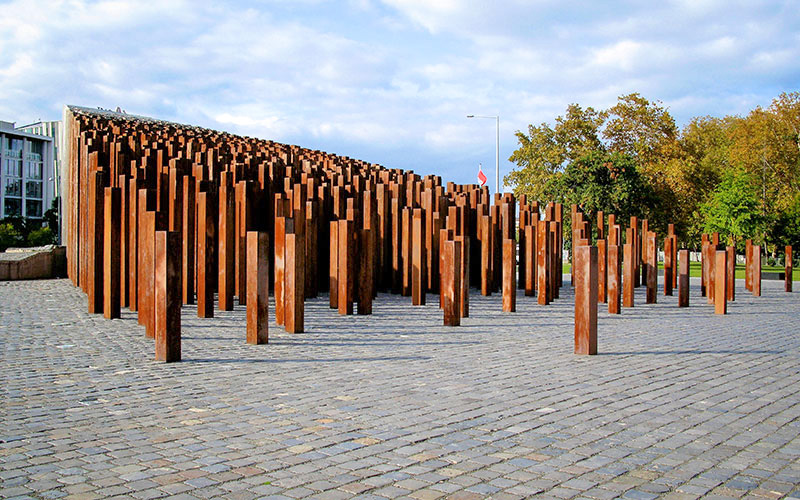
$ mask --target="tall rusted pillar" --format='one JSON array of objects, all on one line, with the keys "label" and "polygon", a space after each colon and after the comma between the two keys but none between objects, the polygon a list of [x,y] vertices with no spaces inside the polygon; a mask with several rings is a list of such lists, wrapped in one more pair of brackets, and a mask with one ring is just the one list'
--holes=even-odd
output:
[{"label": "tall rusted pillar", "polygon": [[233,309],[233,302],[235,279],[234,268],[235,258],[235,229],[234,225],[235,217],[232,177],[231,172],[222,172],[221,181],[219,192],[219,208],[218,241],[219,245],[218,256],[219,269],[218,280],[218,301],[220,310],[229,311]]},{"label": "tall rusted pillar", "polygon": [[459,306],[460,300],[459,296],[461,287],[460,283],[461,251],[461,246],[460,242],[452,240],[447,240],[442,242],[444,252],[442,256],[442,278],[440,292],[442,295],[443,320],[444,326],[460,326],[460,317]]},{"label": "tall rusted pillar", "polygon": [[413,217],[411,208],[406,207],[402,209],[402,237],[401,241],[402,273],[402,286],[401,295],[408,296],[412,295],[412,282],[413,266],[412,261],[413,255]]},{"label": "tall rusted pillar", "polygon": [[[182,233],[182,300],[183,304],[194,304],[195,276],[195,214],[196,210],[195,201],[195,186],[194,177],[186,175],[183,178],[183,209],[181,229]],[[206,265],[206,261],[201,264]]]},{"label": "tall rusted pillar", "polygon": [[338,269],[339,273],[338,278],[338,312],[342,315],[353,315],[354,286],[355,287],[354,279],[355,265],[354,260],[355,256],[354,239],[354,221],[343,219],[338,220],[339,227],[338,230],[338,240],[339,244],[338,253]]},{"label": "tall rusted pillar", "polygon": [[715,314],[727,314],[727,252],[724,250],[715,250],[715,279],[714,283],[715,289],[714,295],[715,299]]},{"label": "tall rusted pillar", "polygon": [[727,299],[729,301],[735,301],[735,272],[736,256],[735,247],[729,245],[726,249],[726,277],[727,285],[726,283]]},{"label": "tall rusted pillar", "polygon": [[635,278],[637,274],[635,264],[635,248],[634,243],[630,242],[623,245],[623,268],[624,272],[623,287],[623,307],[634,307],[634,300]]},{"label": "tall rusted pillar", "polygon": [[412,263],[412,305],[424,305],[426,301],[425,290],[427,286],[426,271],[425,236],[424,211],[418,208],[413,210],[412,233],[412,251],[411,255]]},{"label": "tall rusted pillar", "polygon": [[[546,305],[550,303],[549,298],[551,294],[548,290],[550,286],[550,271],[549,258],[550,238],[549,225],[548,221],[543,220],[537,222],[537,240],[536,244],[537,256],[537,268],[538,272],[537,281],[537,300],[539,305]],[[575,244],[573,241],[573,249]]]},{"label": "tall rusted pillar", "polygon": [[534,296],[536,292],[537,269],[536,240],[537,233],[535,225],[537,221],[535,221],[525,227],[524,249],[520,251],[525,254],[526,263],[524,280],[525,292],[525,296]]},{"label": "tall rusted pillar", "polygon": [[646,272],[646,303],[653,304],[657,302],[657,279],[658,275],[656,233],[650,231],[643,234],[645,248]]},{"label": "tall rusted pillar", "polygon": [[678,270],[679,274],[678,277],[678,290],[679,294],[678,307],[689,307],[689,301],[690,268],[689,257],[689,250],[683,249],[678,252]]},{"label": "tall rusted pillar", "polygon": [[580,245],[575,248],[574,262],[575,266],[574,280],[575,288],[575,301],[574,350],[575,354],[592,355],[597,354],[597,324],[598,282],[598,256],[596,246]]},{"label": "tall rusted pillar", "polygon": [[747,239],[745,246],[745,287],[747,290],[752,292],[752,239]]},{"label": "tall rusted pillar", "polygon": [[274,234],[274,284],[273,293],[275,301],[275,320],[277,325],[284,325],[285,312],[286,254],[286,240],[287,218],[282,216],[275,217]]},{"label": "tall rusted pillar", "polygon": [[[607,241],[603,238],[598,238],[597,242],[598,262],[598,298],[599,302],[606,303],[607,299],[608,274],[607,271]],[[598,230],[603,229],[602,210],[598,214]]]},{"label": "tall rusted pillar", "polygon": [[338,256],[339,246],[338,235],[339,225],[338,221],[330,221],[329,240],[329,307],[332,309],[338,309],[338,277],[339,273],[338,269],[339,261]]},{"label": "tall rusted pillar", "polygon": [[88,224],[88,277],[86,290],[88,301],[88,313],[93,314],[99,314],[103,312],[103,297],[104,287],[103,283],[104,273],[103,255],[104,251],[104,224],[105,216],[104,183],[102,171],[95,171],[90,174],[88,189],[89,193],[88,215],[89,219]]},{"label": "tall rusted pillar", "polygon": [[214,316],[214,307],[213,300],[214,290],[212,278],[215,269],[209,265],[214,250],[216,229],[216,220],[211,205],[209,193],[200,191],[197,196],[197,220],[198,224],[197,237],[197,316],[201,318],[210,318]]},{"label": "tall rusted pillar", "polygon": [[103,314],[106,319],[119,318],[121,305],[120,287],[121,271],[120,225],[118,221],[125,216],[121,213],[121,189],[116,187],[107,187],[104,193],[104,245],[103,249],[104,275],[103,284],[104,288],[103,297]]},{"label": "tall rusted pillar", "polygon": [[708,304],[715,304],[714,300],[716,288],[715,283],[716,278],[715,265],[716,261],[715,254],[717,246],[710,242],[704,246],[703,254],[703,258],[705,265],[705,271],[704,275],[706,276],[706,295]]},{"label": "tall rusted pillar", "polygon": [[502,291],[503,289],[502,306],[504,312],[516,312],[516,241],[510,238],[503,240],[503,263],[502,267],[503,277]]},{"label": "tall rusted pillar", "polygon": [[620,262],[620,247],[615,244],[607,246],[607,290],[608,312],[611,314],[620,314],[621,293],[620,292],[621,275]]},{"label": "tall rusted pillar", "polygon": [[[293,226],[290,233],[287,226],[287,233],[285,237],[285,250],[286,254],[285,263],[285,289],[284,322],[285,330],[289,333],[304,333],[304,311],[305,265],[304,260],[305,250],[304,239],[302,235],[297,233],[297,226]],[[296,225],[305,222],[294,220]]]},{"label": "tall rusted pillar", "polygon": [[269,260],[268,250],[269,246],[268,232],[247,231],[247,247],[246,285],[247,301],[246,305],[247,311],[247,327],[246,340],[248,344],[268,344],[268,310],[269,276],[268,272]]},{"label": "tall rusted pillar", "polygon": [[479,225],[481,237],[481,294],[485,296],[491,295],[493,287],[493,279],[492,270],[493,264],[492,251],[493,245],[492,241],[493,235],[490,215],[479,215],[480,221]]},{"label": "tall rusted pillar", "polygon": [[181,233],[176,231],[157,231],[155,237],[156,256],[155,289],[155,357],[156,361],[176,362],[181,360],[181,247]]},{"label": "tall rusted pillar", "polygon": [[751,259],[752,263],[751,280],[752,292],[754,296],[759,297],[761,296],[762,267],[761,260],[761,245],[752,245],[752,257]]},{"label": "tall rusted pillar", "polygon": [[674,270],[673,249],[673,239],[669,235],[664,242],[664,295],[669,296],[673,295],[673,276]]},{"label": "tall rusted pillar", "polygon": [[793,253],[791,244],[790,245],[785,246],[785,292],[793,292]]}]

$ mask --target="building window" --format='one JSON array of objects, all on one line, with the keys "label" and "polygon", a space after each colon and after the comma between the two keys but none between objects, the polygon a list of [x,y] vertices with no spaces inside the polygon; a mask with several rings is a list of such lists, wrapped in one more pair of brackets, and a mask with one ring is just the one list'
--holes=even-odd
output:
[{"label": "building window", "polygon": [[37,162],[28,161],[26,164],[26,178],[31,179],[42,179],[43,171],[43,165],[41,162]]},{"label": "building window", "polygon": [[21,200],[13,198],[4,198],[4,213],[5,217],[13,216],[17,216],[21,215]]},{"label": "building window", "polygon": [[30,152],[26,156],[26,160],[37,161],[42,161],[43,145],[41,141],[29,141],[30,147]]},{"label": "building window", "polygon": [[42,200],[36,200],[26,199],[25,205],[26,207],[26,217],[33,218],[42,218]]},{"label": "building window", "polygon": [[27,180],[25,186],[25,195],[26,199],[30,200],[31,198],[38,199],[42,199],[42,182]]},{"label": "building window", "polygon": [[4,180],[4,197],[21,197],[22,195],[21,189],[22,183],[22,179],[6,178]]}]

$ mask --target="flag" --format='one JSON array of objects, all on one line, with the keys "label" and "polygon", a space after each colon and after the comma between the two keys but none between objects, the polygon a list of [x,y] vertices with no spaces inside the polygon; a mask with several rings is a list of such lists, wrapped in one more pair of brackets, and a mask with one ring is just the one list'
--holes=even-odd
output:
[{"label": "flag", "polygon": [[483,172],[482,171],[482,166],[480,163],[479,165],[478,179],[480,182],[481,186],[485,185],[487,178]]}]

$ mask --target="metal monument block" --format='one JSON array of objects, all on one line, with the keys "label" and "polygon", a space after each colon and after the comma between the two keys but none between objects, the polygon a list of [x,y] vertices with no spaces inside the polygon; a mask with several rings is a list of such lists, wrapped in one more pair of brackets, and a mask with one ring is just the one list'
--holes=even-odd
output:
[{"label": "metal monument block", "polygon": [[793,274],[793,254],[791,245],[785,245],[785,292],[792,292]]},{"label": "metal monument block", "polygon": [[106,187],[104,194],[104,245],[103,249],[104,275],[103,284],[104,288],[103,297],[103,314],[106,319],[119,318],[121,313],[120,281],[121,277],[121,251],[120,244],[121,240],[120,227],[116,219],[121,216],[121,189],[117,187]]},{"label": "metal monument block", "polygon": [[735,270],[736,258],[735,247],[729,246],[725,248],[726,254],[726,285],[727,301],[735,301]]},{"label": "metal monument block", "polygon": [[608,313],[613,314],[620,314],[621,296],[620,284],[622,280],[621,271],[621,262],[620,247],[617,245],[609,245],[607,248],[607,288]]},{"label": "metal monument block", "polygon": [[634,307],[634,297],[636,269],[635,264],[635,248],[633,242],[628,242],[623,245],[623,268],[624,272],[623,285],[623,307]]},{"label": "metal monument block", "polygon": [[502,310],[505,312],[516,312],[516,270],[515,266],[516,262],[516,243],[512,238],[508,238],[503,241],[503,263],[502,270],[503,274],[502,297]]},{"label": "metal monument block", "polygon": [[216,238],[216,218],[212,206],[209,193],[200,191],[197,195],[197,260],[198,264],[197,269],[197,316],[201,318],[210,318],[214,316],[214,306],[213,302],[214,290],[212,278],[214,267],[208,265],[211,261],[214,250]]},{"label": "metal monument block", "polygon": [[426,261],[425,248],[426,246],[424,226],[424,211],[418,208],[413,210],[412,221],[412,247],[411,251],[412,269],[412,305],[424,305],[426,301],[425,292],[427,287],[426,268]]},{"label": "metal monument block", "polygon": [[714,282],[715,290],[714,294],[715,300],[715,314],[727,314],[727,252],[724,250],[715,250],[715,277]]},{"label": "metal monument block", "polygon": [[591,355],[597,354],[597,328],[598,256],[596,246],[580,245],[575,250],[575,313],[574,336],[574,354]]},{"label": "metal monument block", "polygon": [[156,361],[175,362],[181,361],[181,233],[176,231],[157,231],[155,235],[156,258],[155,287],[155,357]]},{"label": "metal monument block", "polygon": [[689,305],[690,266],[689,257],[689,250],[683,249],[678,251],[678,278],[678,293],[679,297],[678,304],[679,307],[688,307]]},{"label": "metal monument block", "polygon": [[459,295],[461,289],[459,268],[461,267],[460,257],[461,253],[460,242],[452,240],[446,240],[442,242],[443,251],[442,280],[440,291],[442,298],[442,306],[444,318],[443,320],[444,326],[460,326]]},{"label": "metal monument block", "polygon": [[[304,276],[305,268],[304,258],[305,248],[303,236],[294,232],[288,232],[285,236],[285,287],[284,322],[285,330],[289,333],[304,333],[304,294],[305,280]],[[299,224],[292,227],[292,231],[296,231]]]},{"label": "metal monument block", "polygon": [[548,254],[551,246],[550,241],[550,233],[547,221],[542,220],[537,222],[537,239],[536,244],[537,256],[537,301],[539,305],[545,305],[549,304],[552,293],[547,291],[550,287],[550,275],[551,270],[550,259]]},{"label": "metal monument block", "polygon": [[269,275],[268,271],[269,257],[269,236],[267,232],[247,231],[247,270],[246,274],[247,282],[246,290],[247,296],[247,319],[246,340],[248,344],[268,344],[268,327]]}]

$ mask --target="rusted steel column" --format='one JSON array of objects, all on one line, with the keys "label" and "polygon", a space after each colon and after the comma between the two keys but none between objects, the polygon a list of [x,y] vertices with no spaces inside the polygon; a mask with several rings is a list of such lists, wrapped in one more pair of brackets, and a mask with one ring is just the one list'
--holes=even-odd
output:
[{"label": "rusted steel column", "polygon": [[181,233],[176,231],[157,231],[155,237],[156,256],[155,291],[155,357],[156,361],[176,362],[181,360]]},{"label": "rusted steel column", "polygon": [[329,264],[329,307],[332,309],[338,309],[339,302],[338,299],[338,278],[339,274],[338,267],[339,263],[338,254],[339,247],[338,234],[339,225],[338,221],[331,221],[329,225],[330,226],[329,235],[329,253],[330,257]]},{"label": "rusted steel column", "polygon": [[[183,190],[183,208],[181,229],[182,235],[182,304],[194,304],[195,276],[195,254],[196,250],[195,239],[196,232],[195,221],[195,214],[196,210],[195,201],[195,185],[194,178],[189,175],[184,175],[182,184]],[[205,261],[201,265],[206,265]]]},{"label": "rusted steel column", "polygon": [[620,288],[621,276],[620,271],[620,247],[617,245],[608,245],[607,252],[607,290],[608,312],[611,314],[620,314],[620,298],[621,300]]},{"label": "rusted steel column", "polygon": [[646,234],[646,286],[646,303],[651,304],[655,304],[657,301],[657,279],[658,275],[657,258],[656,233],[649,230]]},{"label": "rusted steel column", "polygon": [[648,259],[649,245],[648,239],[650,234],[649,227],[649,220],[644,218],[641,222],[641,236],[639,240],[640,244],[640,251],[637,258],[639,258],[641,274],[641,282],[647,286],[648,274],[648,270],[649,268],[647,264]]},{"label": "rusted steel column", "polygon": [[197,220],[198,224],[197,237],[197,316],[201,318],[210,318],[214,316],[214,306],[213,301],[214,289],[211,277],[215,270],[211,263],[215,244],[216,226],[216,218],[212,206],[209,193],[201,191],[197,195]]},{"label": "rusted steel column", "polygon": [[[548,221],[543,220],[537,222],[537,239],[536,243],[537,275],[537,300],[539,305],[546,305],[550,303],[551,294],[548,290],[550,286],[550,267],[549,262],[550,236],[549,225]],[[573,253],[575,247],[573,241]]]},{"label": "rusted steel column", "polygon": [[90,174],[88,214],[89,219],[88,228],[89,232],[88,241],[88,277],[87,284],[88,312],[92,314],[101,314],[103,310],[103,293],[104,263],[103,259],[105,207],[103,171],[95,171]]},{"label": "rusted steel column", "polygon": [[[640,275],[639,271],[640,267],[641,243],[639,228],[639,218],[633,215],[630,219],[630,227],[631,231],[630,238],[627,238],[627,243],[632,243],[632,257],[631,264],[633,268],[633,284],[634,288],[638,288],[640,285]],[[626,268],[625,273],[626,278],[628,273]],[[625,300],[623,296],[623,306],[628,307],[624,305]]]},{"label": "rusted steel column", "polygon": [[402,237],[401,241],[402,273],[402,288],[401,293],[404,297],[412,295],[413,253],[413,213],[411,208],[406,207],[402,209],[402,220],[401,225]]},{"label": "rusted steel column", "polygon": [[[603,238],[598,238],[597,242],[598,264],[598,298],[599,302],[606,303],[607,299],[608,273],[607,270],[608,266],[607,251],[607,241]],[[602,229],[602,210],[598,214],[598,230]]]},{"label": "rusted steel column", "polygon": [[516,241],[510,238],[503,240],[503,264],[502,268],[503,276],[503,283],[502,310],[505,312],[516,312]]},{"label": "rusted steel column", "polygon": [[715,253],[717,249],[716,245],[709,243],[704,248],[704,258],[706,273],[706,295],[708,304],[714,304],[715,293],[716,289],[715,282],[716,278],[715,265],[716,261],[715,257]]},{"label": "rusted steel column", "polygon": [[305,259],[305,289],[304,296],[310,298],[314,298],[318,296],[318,277],[317,272],[319,264],[318,233],[319,218],[317,214],[318,210],[318,201],[315,199],[306,201],[305,220],[305,247],[304,251]]},{"label": "rusted steel column", "polygon": [[128,270],[129,274],[128,283],[128,304],[131,311],[136,312],[138,308],[138,273],[139,247],[139,228],[140,224],[139,213],[139,188],[141,187],[139,182],[132,180],[129,185],[129,207],[128,256]]},{"label": "rusted steel column", "polygon": [[705,297],[707,296],[708,274],[708,268],[709,264],[707,260],[708,251],[707,250],[708,245],[710,244],[709,239],[707,234],[702,234],[701,239],[701,252],[700,256],[701,258],[701,296]]},{"label": "rusted steel column", "polygon": [[677,236],[673,235],[670,238],[672,250],[672,289],[677,288],[678,270],[677,271],[678,253],[678,243]]},{"label": "rusted steel column", "polygon": [[402,212],[398,198],[395,197],[391,199],[390,205],[391,239],[389,243],[390,247],[391,261],[391,291],[395,294],[401,294],[402,290]]},{"label": "rusted steel column", "polygon": [[479,216],[480,222],[479,224],[481,237],[481,294],[485,296],[490,296],[492,292],[493,286],[492,265],[493,267],[492,250],[493,246],[492,239],[493,234],[492,230],[491,219],[490,215]]},{"label": "rusted steel column", "polygon": [[715,299],[715,314],[727,314],[727,308],[727,252],[724,250],[715,250],[715,291],[714,295]]},{"label": "rusted steel column", "polygon": [[469,317],[469,290],[470,280],[469,282],[470,242],[469,237],[464,235],[457,235],[453,239],[460,244],[460,257],[457,262],[460,267],[459,283],[460,289],[458,297],[460,306],[459,311],[460,317],[464,318]]},{"label": "rusted steel column", "polygon": [[623,286],[623,307],[634,307],[634,297],[636,269],[635,265],[634,248],[634,243],[628,242],[623,245],[623,269],[624,273]]},{"label": "rusted steel column", "polygon": [[793,254],[791,245],[785,245],[785,292],[792,292],[793,284],[792,286],[793,280]]},{"label": "rusted steel column", "polygon": [[286,270],[286,244],[287,218],[282,216],[275,217],[274,234],[274,286],[273,290],[275,301],[275,319],[277,325],[284,325],[285,296]]},{"label": "rusted steel column", "polygon": [[745,260],[745,286],[747,290],[752,292],[752,239],[746,239]]},{"label": "rusted steel column", "polygon": [[664,241],[664,296],[671,296],[673,293],[673,275],[674,271],[673,248],[673,239],[669,235]]},{"label": "rusted steel column", "polygon": [[155,333],[154,289],[155,285],[155,253],[156,211],[145,211],[142,218],[142,224],[140,228],[140,250],[141,254],[139,287],[141,291],[139,298],[139,322],[145,326],[146,337],[153,338]]},{"label": "rusted steel column", "polygon": [[761,260],[761,253],[762,245],[752,245],[752,266],[751,277],[752,283],[751,283],[753,295],[757,297],[761,296],[762,267]]},{"label": "rusted steel column", "polygon": [[355,256],[354,239],[354,221],[343,219],[338,220],[339,227],[338,230],[338,241],[339,245],[338,252],[338,268],[339,272],[338,279],[338,311],[340,315],[353,315],[354,286],[355,288],[354,277]]},{"label": "rusted steel column", "polygon": [[104,245],[103,249],[104,275],[103,284],[104,288],[103,299],[103,314],[106,319],[119,318],[121,305],[120,288],[121,271],[120,224],[115,222],[125,217],[121,214],[121,190],[117,187],[106,187],[104,194]]},{"label": "rusted steel column", "polygon": [[690,266],[689,257],[689,249],[683,249],[678,251],[678,259],[679,267],[678,271],[679,275],[678,284],[678,294],[679,298],[678,303],[678,307],[688,307],[689,305]]},{"label": "rusted steel column", "polygon": [[425,291],[427,283],[425,268],[426,264],[425,247],[426,247],[424,225],[424,213],[422,209],[413,209],[412,234],[412,305],[424,305],[426,301],[426,295]]},{"label": "rusted steel column", "polygon": [[524,280],[525,292],[525,296],[534,296],[536,292],[537,267],[536,240],[536,221],[525,227],[524,249],[520,252],[525,254],[525,258],[526,264]]},{"label": "rusted steel column", "polygon": [[559,254],[561,252],[559,235],[561,230],[559,222],[553,221],[549,221],[549,227],[550,237],[549,244],[549,261],[550,269],[548,274],[549,280],[549,286],[547,290],[550,294],[548,302],[560,297],[560,288],[562,269],[561,264],[562,260]]},{"label": "rusted steel column", "polygon": [[119,181],[118,183],[120,191],[120,208],[119,213],[115,216],[115,220],[119,221],[119,281],[118,291],[120,299],[120,307],[128,307],[129,289],[128,279],[129,277],[128,264],[129,260],[128,255],[129,250],[128,246],[129,238],[128,234],[130,217],[129,212],[130,203],[129,198],[129,180],[127,176],[123,174],[118,177]]},{"label": "rusted steel column", "polygon": [[[374,234],[374,230],[370,228],[364,228],[359,232],[360,242],[358,278],[358,293],[357,314],[362,315],[367,315],[372,314],[372,306],[374,294],[374,277],[376,252]],[[424,297],[424,288],[423,290],[423,299]]]},{"label": "rusted steel column", "polygon": [[[305,268],[304,258],[305,248],[303,236],[291,231],[285,235],[285,244],[286,258],[285,263],[286,269],[284,319],[284,325],[287,333],[304,333],[304,306]],[[296,225],[291,230],[295,231],[298,229]],[[302,221],[295,221],[295,223],[302,223]]]},{"label": "rusted steel column", "polygon": [[222,172],[219,192],[218,257],[219,268],[218,281],[218,301],[220,310],[229,311],[233,309],[233,301],[235,282],[234,266],[235,262],[235,229],[234,225],[235,215],[233,185],[231,172]]},{"label": "rusted steel column", "polygon": [[268,233],[264,232],[248,231],[247,236],[247,324],[246,340],[248,344],[268,344],[268,304],[269,282],[268,269],[269,257],[268,253],[269,245]]},{"label": "rusted steel column", "polygon": [[727,285],[726,283],[727,299],[729,301],[735,301],[735,270],[736,256],[735,247],[729,245],[726,249],[726,277]]},{"label": "rusted steel column", "polygon": [[442,297],[443,306],[444,326],[460,326],[459,299],[460,287],[460,274],[459,269],[461,266],[460,258],[461,254],[460,242],[452,240],[442,241],[443,250],[442,259],[443,264],[441,269],[442,273],[442,278],[440,290]]},{"label": "rusted steel column", "polygon": [[574,354],[591,355],[597,354],[597,347],[598,261],[597,248],[593,246],[581,245],[576,247],[574,259],[575,267],[575,297]]}]

